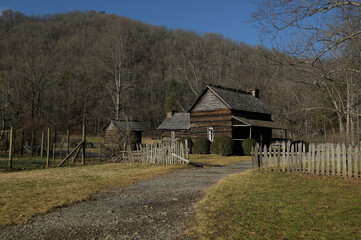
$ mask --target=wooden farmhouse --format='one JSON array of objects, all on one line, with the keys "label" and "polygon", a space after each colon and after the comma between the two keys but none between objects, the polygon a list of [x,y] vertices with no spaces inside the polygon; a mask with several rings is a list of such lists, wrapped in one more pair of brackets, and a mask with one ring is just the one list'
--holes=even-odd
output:
[{"label": "wooden farmhouse", "polygon": [[188,113],[176,113],[173,111],[171,111],[167,113],[167,117],[163,122],[157,129],[162,131],[162,141],[168,142],[172,142],[177,140],[181,138],[190,138],[190,114]]},{"label": "wooden farmhouse", "polygon": [[111,120],[105,128],[104,141],[104,145],[109,146],[118,145],[122,140],[131,138],[136,141],[134,142],[137,143],[141,143],[142,136],[142,132],[144,132],[145,131],[143,126],[140,122],[136,121],[116,120]]},{"label": "wooden farmhouse", "polygon": [[[259,90],[244,91],[226,88],[218,86],[207,86],[187,112],[182,114],[189,114],[190,128],[189,127],[191,140],[206,137],[212,142],[217,136],[231,136],[235,143],[235,148],[239,148],[243,140],[247,138],[252,138],[267,145],[271,142],[273,129],[284,129],[277,123],[272,120],[272,114],[270,110],[259,98]],[[171,120],[166,120],[157,128],[164,130],[162,139],[167,140],[169,137],[168,129],[164,128],[165,123]],[[172,129],[178,129],[176,121],[172,123]],[[182,125],[186,125],[183,121]]]}]

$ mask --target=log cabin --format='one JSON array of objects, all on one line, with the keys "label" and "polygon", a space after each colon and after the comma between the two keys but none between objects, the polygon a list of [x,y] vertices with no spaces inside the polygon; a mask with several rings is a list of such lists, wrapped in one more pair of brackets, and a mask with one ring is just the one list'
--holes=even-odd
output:
[{"label": "log cabin", "polygon": [[176,113],[175,111],[171,111],[167,113],[167,117],[157,129],[162,131],[162,141],[165,142],[173,142],[181,138],[190,138],[190,114],[188,113]]},{"label": "log cabin", "polygon": [[[270,144],[272,139],[272,130],[277,129],[287,131],[280,124],[272,120],[272,113],[268,107],[259,98],[259,89],[245,91],[209,85],[203,91],[185,114],[189,114],[190,127],[189,130],[191,139],[195,140],[199,138],[205,137],[212,141],[219,136],[229,136],[234,140],[235,146],[235,150],[240,149],[242,141],[247,138],[254,138],[258,143]],[[163,136],[168,136],[170,129],[163,128]],[[171,128],[178,129],[175,121]],[[164,124],[162,123],[160,127]]]},{"label": "log cabin", "polygon": [[131,120],[133,121],[121,120],[112,120],[106,125],[105,129],[104,138],[104,144],[108,147],[119,145],[120,142],[125,139],[126,140],[132,138],[132,140],[136,143],[141,143],[142,137],[142,132],[144,132],[145,131],[143,126],[139,121]]}]

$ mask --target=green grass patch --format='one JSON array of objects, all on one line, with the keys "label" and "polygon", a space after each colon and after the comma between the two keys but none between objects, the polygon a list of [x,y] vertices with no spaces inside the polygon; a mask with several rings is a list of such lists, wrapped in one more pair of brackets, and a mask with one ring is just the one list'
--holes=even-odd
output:
[{"label": "green grass patch", "polygon": [[190,154],[190,162],[206,166],[218,166],[229,165],[237,162],[246,161],[251,161],[251,157],[249,156],[224,156],[213,154]]},{"label": "green grass patch", "polygon": [[357,239],[361,234],[361,184],[359,180],[317,177],[304,174],[285,174],[273,172],[263,173],[248,171],[244,173],[233,175],[224,179],[207,191],[206,196],[197,206],[196,225],[190,230],[189,237],[199,239]]}]

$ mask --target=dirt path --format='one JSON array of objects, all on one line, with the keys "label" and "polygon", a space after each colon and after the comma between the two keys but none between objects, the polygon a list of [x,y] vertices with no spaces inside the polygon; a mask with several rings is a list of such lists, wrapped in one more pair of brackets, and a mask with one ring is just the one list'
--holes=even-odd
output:
[{"label": "dirt path", "polygon": [[50,213],[33,218],[31,223],[23,226],[11,226],[0,229],[0,239],[173,239],[179,237],[194,213],[193,204],[201,198],[205,189],[214,184],[220,179],[234,173],[240,172],[250,168],[249,161],[228,166],[185,170],[138,183],[137,185],[112,190],[104,194],[97,194],[92,199],[73,206],[62,208]]}]

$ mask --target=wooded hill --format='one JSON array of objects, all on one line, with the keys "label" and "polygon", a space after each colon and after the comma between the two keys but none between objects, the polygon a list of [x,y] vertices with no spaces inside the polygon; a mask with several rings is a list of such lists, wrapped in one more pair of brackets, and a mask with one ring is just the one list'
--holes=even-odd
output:
[{"label": "wooded hill", "polygon": [[[310,134],[321,129],[331,129],[337,126],[337,121],[330,112],[318,111],[304,111],[301,102],[311,101],[317,105],[325,98],[317,99],[322,89],[308,85],[303,85],[294,80],[303,79],[299,72],[278,63],[279,59],[286,61],[293,58],[284,54],[258,46],[251,46],[225,38],[221,35],[211,33],[200,36],[194,32],[170,29],[160,26],[154,26],[115,15],[92,11],[38,16],[26,16],[22,13],[5,10],[0,17],[0,111],[1,129],[6,129],[11,125],[26,129],[28,137],[30,129],[41,129],[46,126],[62,130],[80,131],[82,122],[86,119],[88,132],[99,133],[109,119],[126,118],[143,121],[147,130],[155,129],[164,119],[166,111],[171,109],[182,111],[187,110],[207,84],[213,84],[240,89],[259,88],[261,99],[272,109],[275,119],[289,127],[293,136]],[[327,115],[327,121],[322,118]]]}]

